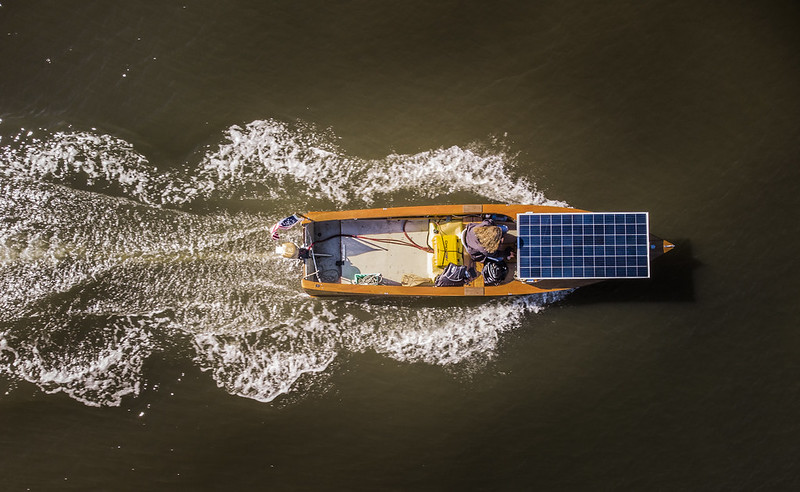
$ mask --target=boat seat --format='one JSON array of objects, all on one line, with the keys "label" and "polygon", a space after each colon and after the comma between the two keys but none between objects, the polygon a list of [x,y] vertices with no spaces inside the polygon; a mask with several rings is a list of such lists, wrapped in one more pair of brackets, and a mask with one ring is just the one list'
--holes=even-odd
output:
[{"label": "boat seat", "polygon": [[463,228],[463,223],[459,221],[438,222],[430,221],[429,226],[429,237],[431,237],[431,246],[434,252],[429,254],[430,259],[429,263],[430,267],[431,279],[441,273],[446,266],[451,263],[458,265],[463,265],[463,246],[461,242],[461,235]]}]

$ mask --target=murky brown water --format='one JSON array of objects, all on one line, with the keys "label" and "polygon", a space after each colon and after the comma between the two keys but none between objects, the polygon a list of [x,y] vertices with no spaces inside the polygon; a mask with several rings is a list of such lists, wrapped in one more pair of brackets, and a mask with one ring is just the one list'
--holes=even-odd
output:
[{"label": "murky brown water", "polygon": [[[796,242],[800,148],[800,15],[793,2],[699,6],[692,2],[587,4],[574,2],[478,4],[446,2],[255,3],[64,3],[3,1],[0,8],[0,482],[2,490],[270,490],[793,489],[798,486],[799,355]],[[653,231],[679,245],[654,268],[651,281],[607,282],[558,297],[493,300],[418,300],[330,301],[310,299],[299,290],[296,265],[272,260],[268,228],[279,217],[308,210],[490,201],[541,203],[555,201],[594,211],[648,210]]]}]

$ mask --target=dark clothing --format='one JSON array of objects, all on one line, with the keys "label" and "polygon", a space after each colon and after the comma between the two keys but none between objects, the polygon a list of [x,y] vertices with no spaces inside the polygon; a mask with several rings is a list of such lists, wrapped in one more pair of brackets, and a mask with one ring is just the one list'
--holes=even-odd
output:
[{"label": "dark clothing", "polygon": [[438,275],[435,279],[434,285],[438,287],[447,286],[459,286],[464,285],[469,282],[478,277],[479,274],[471,267],[449,263],[441,274]]},{"label": "dark clothing", "polygon": [[473,230],[475,227],[486,226],[497,226],[492,220],[488,219],[478,223],[476,222],[467,224],[462,234],[462,241],[464,248],[474,261],[483,261],[488,258],[492,258],[501,260],[505,257],[504,252],[499,249],[493,253],[489,253],[479,242]]},{"label": "dark clothing", "polygon": [[505,261],[500,261],[489,259],[485,263],[482,273],[484,277],[485,285],[490,286],[499,285],[505,279],[508,274],[509,268]]}]

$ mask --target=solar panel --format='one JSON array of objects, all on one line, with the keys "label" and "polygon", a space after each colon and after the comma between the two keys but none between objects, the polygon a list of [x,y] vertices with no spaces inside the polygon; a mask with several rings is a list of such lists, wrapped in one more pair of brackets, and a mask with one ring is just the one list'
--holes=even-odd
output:
[{"label": "solar panel", "polygon": [[517,275],[521,280],[559,279],[649,278],[649,218],[647,212],[624,213],[529,213],[517,215]]}]

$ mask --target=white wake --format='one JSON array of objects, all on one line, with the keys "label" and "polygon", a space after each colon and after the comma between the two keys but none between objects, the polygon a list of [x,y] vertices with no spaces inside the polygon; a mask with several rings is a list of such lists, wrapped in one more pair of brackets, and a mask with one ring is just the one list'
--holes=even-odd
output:
[{"label": "white wake", "polygon": [[[282,216],[323,206],[353,209],[374,204],[427,203],[447,195],[469,196],[486,201],[565,205],[545,198],[526,177],[515,175],[513,159],[504,150],[453,146],[412,155],[391,155],[375,161],[345,155],[330,136],[305,125],[266,120],[227,129],[218,146],[206,149],[195,164],[185,164],[177,170],[161,171],[121,138],[91,132],[19,133],[0,148],[0,292],[0,374],[31,382],[47,392],[63,392],[89,405],[120,405],[123,396],[141,393],[143,361],[154,352],[188,337],[195,351],[194,361],[230,393],[266,402],[293,391],[299,378],[324,372],[339,353],[373,351],[401,361],[453,367],[468,361],[492,359],[503,332],[516,328],[556,296],[490,300],[474,305],[420,307],[404,301],[366,302],[321,301],[309,298],[299,290],[299,265],[272,259],[269,226]],[[245,198],[267,205],[257,211],[192,213],[195,207]]]}]

